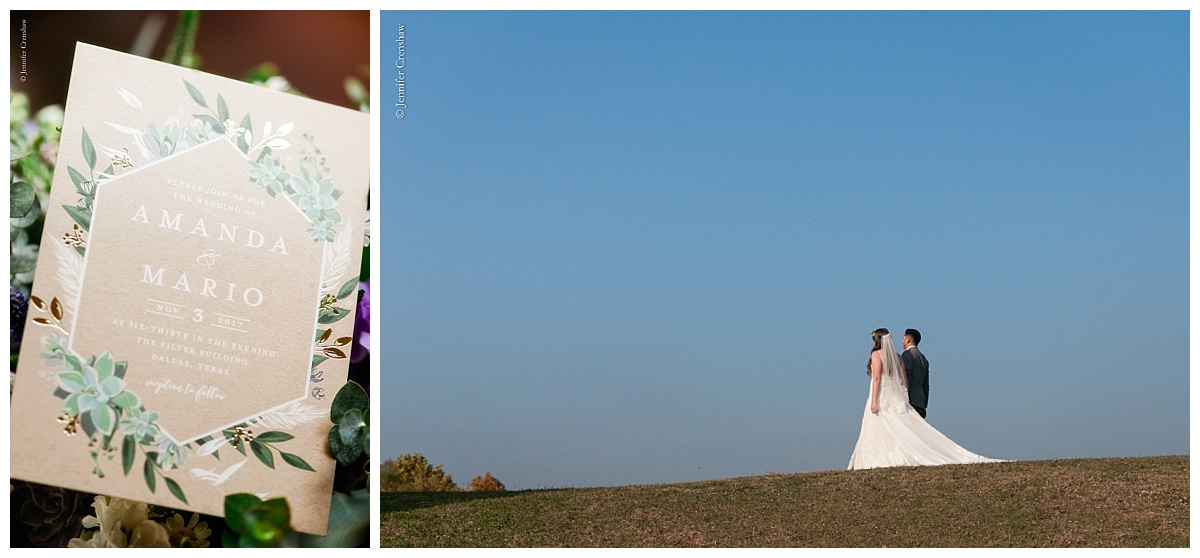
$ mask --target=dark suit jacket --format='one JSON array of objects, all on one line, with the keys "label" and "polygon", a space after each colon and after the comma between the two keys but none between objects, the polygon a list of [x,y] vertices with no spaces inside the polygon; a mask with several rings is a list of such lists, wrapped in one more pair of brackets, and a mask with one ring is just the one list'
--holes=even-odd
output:
[{"label": "dark suit jacket", "polygon": [[927,408],[929,386],[928,385],[928,374],[929,366],[927,360],[917,347],[913,346],[901,354],[907,377],[910,403],[913,407]]}]

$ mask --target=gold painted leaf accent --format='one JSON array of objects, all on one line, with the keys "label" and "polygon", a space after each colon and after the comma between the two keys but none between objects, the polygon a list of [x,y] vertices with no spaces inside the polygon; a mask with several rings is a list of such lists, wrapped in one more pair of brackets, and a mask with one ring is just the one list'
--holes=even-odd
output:
[{"label": "gold painted leaf accent", "polygon": [[45,310],[46,306],[43,300],[36,296],[30,296],[30,300],[34,305],[36,307],[40,310]]},{"label": "gold painted leaf accent", "polygon": [[343,337],[336,340],[335,345],[338,346],[342,346],[347,344],[353,341],[352,337]]},{"label": "gold painted leaf accent", "polygon": [[322,336],[318,341],[318,343],[324,343],[332,334],[332,329],[327,329]]},{"label": "gold painted leaf accent", "polygon": [[62,320],[63,316],[63,309],[62,305],[56,297],[51,300],[51,312],[54,317],[58,320]]},{"label": "gold painted leaf accent", "polygon": [[345,353],[337,348],[330,347],[324,349],[323,352],[325,355],[331,358],[346,358]]},{"label": "gold painted leaf accent", "polygon": [[48,319],[39,317],[38,318],[34,318],[34,322],[40,325],[47,325],[47,326],[51,325],[50,321]]}]

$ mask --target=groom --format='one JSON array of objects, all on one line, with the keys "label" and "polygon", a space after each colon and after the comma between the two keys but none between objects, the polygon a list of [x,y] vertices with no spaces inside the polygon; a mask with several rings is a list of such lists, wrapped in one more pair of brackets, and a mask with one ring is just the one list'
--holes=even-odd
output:
[{"label": "groom", "polygon": [[921,338],[919,331],[910,328],[906,330],[902,342],[905,350],[902,354],[902,359],[908,381],[908,390],[910,403],[922,418],[926,418],[926,412],[928,396],[928,361],[918,348]]}]

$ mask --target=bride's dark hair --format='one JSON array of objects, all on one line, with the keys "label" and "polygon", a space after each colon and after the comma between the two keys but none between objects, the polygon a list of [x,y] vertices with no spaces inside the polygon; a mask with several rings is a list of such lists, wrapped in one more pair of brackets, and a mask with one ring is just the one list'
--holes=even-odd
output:
[{"label": "bride's dark hair", "polygon": [[[882,345],[882,337],[890,332],[885,328],[880,328],[872,331],[872,337],[874,342],[874,346],[872,353],[881,349]],[[871,366],[870,368],[871,360],[869,356],[867,364],[867,374],[871,375]]]},{"label": "bride's dark hair", "polygon": [[873,351],[880,350],[882,346],[882,337],[890,333],[888,329],[884,328],[880,328],[872,331],[872,337],[874,342],[874,346]]}]

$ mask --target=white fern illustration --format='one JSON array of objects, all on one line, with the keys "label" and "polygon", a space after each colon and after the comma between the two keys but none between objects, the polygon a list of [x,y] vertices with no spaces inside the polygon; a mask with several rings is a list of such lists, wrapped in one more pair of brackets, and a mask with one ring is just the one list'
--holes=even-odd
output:
[{"label": "white fern illustration", "polygon": [[221,473],[216,473],[216,468],[208,469],[192,468],[190,472],[193,478],[206,481],[211,483],[215,486],[223,484],[229,478],[239,469],[245,464],[248,459],[243,459],[242,461],[231,466]]},{"label": "white fern illustration", "polygon": [[199,457],[207,456],[217,451],[228,442],[228,439],[223,436],[223,434],[215,437],[213,439],[199,447],[196,454]]},{"label": "white fern illustration", "polygon": [[[118,131],[132,136],[133,142],[140,152],[142,160],[148,160],[155,157],[149,149],[145,138],[146,132],[111,122],[103,122],[107,125]],[[119,151],[106,146],[97,144],[99,151],[105,154],[108,159],[125,151]]]},{"label": "white fern illustration", "polygon": [[77,312],[84,279],[84,266],[83,257],[73,248],[62,242],[57,242],[55,255],[58,262],[57,278],[62,289],[62,295],[60,299],[66,313],[73,317]]},{"label": "white fern illustration", "polygon": [[248,421],[259,429],[276,430],[287,430],[299,425],[328,417],[328,410],[300,401],[296,401],[283,406],[275,410],[266,413]]},{"label": "white fern illustration", "polygon": [[327,242],[324,247],[320,296],[324,297],[328,292],[336,293],[341,284],[341,279],[346,273],[351,254],[350,235],[348,231],[344,231],[332,242]]},{"label": "white fern illustration", "polygon": [[144,109],[139,99],[132,93],[121,87],[116,87],[115,89],[119,96],[130,106],[137,109]]}]

